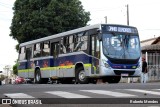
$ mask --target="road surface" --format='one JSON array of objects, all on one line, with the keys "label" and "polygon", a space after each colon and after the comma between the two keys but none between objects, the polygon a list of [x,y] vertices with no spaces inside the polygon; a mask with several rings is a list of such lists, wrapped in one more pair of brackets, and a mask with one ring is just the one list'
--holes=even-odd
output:
[{"label": "road surface", "polygon": [[[76,106],[81,107],[83,104],[83,107],[88,107],[87,105],[94,107],[98,107],[94,105],[103,106],[108,106],[106,105],[113,107],[115,106],[120,107],[120,105],[124,105],[121,107],[135,107],[135,104],[139,104],[136,106],[145,107],[160,107],[160,83],[148,83],[144,84],[138,83],[120,83],[118,84],[22,84],[8,85],[4,85],[0,86],[0,98],[25,99],[37,99],[37,101],[41,101],[41,103],[46,104],[55,104],[58,106],[65,106],[69,107],[72,106]],[[16,106],[20,107],[23,105],[10,105],[12,106]],[[82,104],[78,106],[77,104]],[[29,105],[24,105],[27,106]]]}]

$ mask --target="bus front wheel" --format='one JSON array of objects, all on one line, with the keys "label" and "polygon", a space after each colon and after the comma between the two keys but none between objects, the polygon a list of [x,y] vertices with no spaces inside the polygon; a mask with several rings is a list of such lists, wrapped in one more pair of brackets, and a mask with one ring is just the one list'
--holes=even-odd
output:
[{"label": "bus front wheel", "polygon": [[108,78],[107,81],[109,83],[119,83],[120,79],[121,81],[121,76],[112,76]]},{"label": "bus front wheel", "polygon": [[87,84],[89,80],[88,79],[85,74],[84,68],[82,67],[81,67],[77,69],[76,72],[76,79],[78,83],[83,84]]}]

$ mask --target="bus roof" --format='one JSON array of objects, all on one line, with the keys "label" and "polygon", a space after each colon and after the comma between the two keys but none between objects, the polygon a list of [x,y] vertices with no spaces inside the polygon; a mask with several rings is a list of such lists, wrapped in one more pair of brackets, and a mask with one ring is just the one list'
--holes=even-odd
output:
[{"label": "bus roof", "polygon": [[128,26],[126,25],[109,24],[94,24],[96,25],[87,26],[79,28],[64,32],[53,35],[38,39],[26,42],[20,44],[20,47],[32,44],[38,43],[44,41],[50,40],[58,37],[62,37],[68,35],[80,32],[87,30],[96,28],[100,28],[101,25],[113,25],[117,26],[115,25],[120,26]]},{"label": "bus roof", "polygon": [[64,32],[53,35],[38,39],[27,42],[20,44],[20,47],[32,44],[44,41],[50,40],[58,37],[62,37],[68,35],[80,32],[91,29],[98,28],[99,28],[101,24],[97,24],[95,25],[94,25],[83,27],[76,29]]}]

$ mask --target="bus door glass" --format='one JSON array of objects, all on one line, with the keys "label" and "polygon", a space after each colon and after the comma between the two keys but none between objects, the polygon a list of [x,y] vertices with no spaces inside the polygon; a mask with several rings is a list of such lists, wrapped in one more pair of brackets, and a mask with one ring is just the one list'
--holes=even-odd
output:
[{"label": "bus door glass", "polygon": [[91,50],[92,60],[92,67],[91,74],[99,74],[99,66],[98,68],[99,64],[99,59],[100,55],[99,57],[100,53],[100,48],[99,41],[96,35],[92,35],[91,38],[91,42],[92,40],[91,45],[92,47],[91,48],[92,52]]},{"label": "bus door glass", "polygon": [[[52,43],[51,44],[51,54],[53,57],[52,66],[55,67],[54,71],[51,73],[53,77],[54,76],[58,76],[58,68],[57,68],[59,63],[58,62],[59,46],[59,42],[54,42]],[[56,71],[56,72],[55,73],[55,71]]]},{"label": "bus door glass", "polygon": [[26,48],[26,56],[27,62],[26,66],[28,70],[25,75],[25,77],[29,78],[27,77],[29,77],[29,72],[31,71],[28,71],[32,69],[31,66],[30,61],[32,53],[32,48],[30,47],[28,48]]}]

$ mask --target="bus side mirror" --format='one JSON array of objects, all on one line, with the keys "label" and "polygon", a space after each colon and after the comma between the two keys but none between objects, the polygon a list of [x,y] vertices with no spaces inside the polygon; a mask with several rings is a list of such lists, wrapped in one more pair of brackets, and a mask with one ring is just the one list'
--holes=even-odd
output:
[{"label": "bus side mirror", "polygon": [[97,36],[98,40],[102,40],[102,36],[101,31],[100,29],[97,29],[97,34],[98,38]]},{"label": "bus side mirror", "polygon": [[100,33],[98,33],[98,40],[102,40],[102,34]]}]

